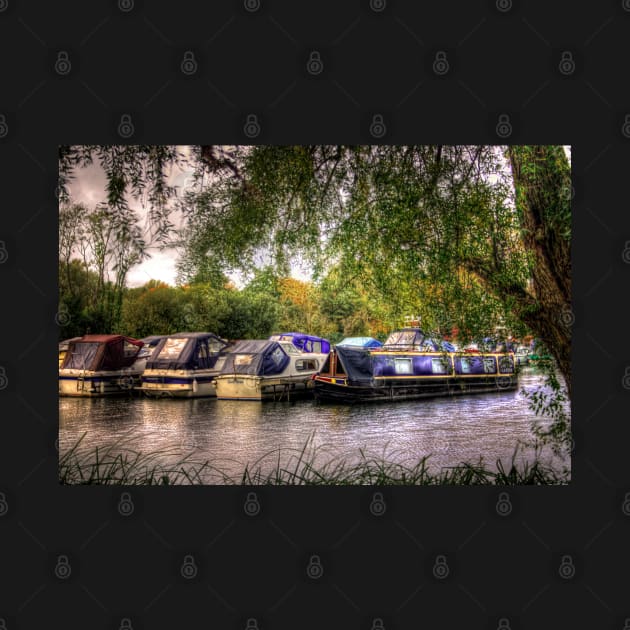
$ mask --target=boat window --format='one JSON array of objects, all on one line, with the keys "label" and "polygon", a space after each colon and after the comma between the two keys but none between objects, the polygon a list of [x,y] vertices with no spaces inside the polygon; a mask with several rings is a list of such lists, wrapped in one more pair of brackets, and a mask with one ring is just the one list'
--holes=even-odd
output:
[{"label": "boat window", "polygon": [[253,354],[237,354],[234,358],[233,362],[235,366],[247,366],[251,364],[254,359],[255,355]]},{"label": "boat window", "polygon": [[408,359],[396,358],[394,361],[394,365],[396,374],[413,374],[412,364],[412,360]]},{"label": "boat window", "polygon": [[124,342],[123,349],[124,357],[126,358],[133,357],[137,354],[139,350],[138,346],[135,345],[125,340]]},{"label": "boat window", "polygon": [[296,355],[302,354],[301,353],[297,347],[291,342],[281,342],[281,344],[280,344],[284,350],[287,354]]},{"label": "boat window", "polygon": [[207,347],[205,342],[200,342],[198,347],[197,358],[200,359],[206,359],[208,356],[208,352]]},{"label": "boat window", "polygon": [[396,331],[390,334],[385,342],[384,346],[393,346],[400,349],[413,348],[414,344],[419,345],[423,340],[422,334],[418,331],[412,330]]},{"label": "boat window", "polygon": [[498,358],[499,364],[499,372],[504,373],[512,373],[514,369],[513,364],[511,357],[507,356],[503,356]]},{"label": "boat window", "polygon": [[483,359],[484,371],[486,373],[496,373],[496,362],[495,357],[484,357]]},{"label": "boat window", "polygon": [[275,364],[277,365],[275,366],[280,366],[285,360],[286,355],[282,349],[281,347],[277,347],[271,354],[270,356]]},{"label": "boat window", "polygon": [[318,361],[315,359],[301,359],[296,362],[296,370],[301,371],[316,371],[318,368]]},{"label": "boat window", "polygon": [[322,347],[322,342],[320,341],[312,341],[311,344],[311,352],[317,353],[321,353],[323,352]]},{"label": "boat window", "polygon": [[218,353],[223,349],[224,345],[220,340],[216,339],[209,339],[208,342],[209,352],[212,353]]},{"label": "boat window", "polygon": [[181,352],[189,339],[183,338],[168,338],[159,353],[156,359],[169,359],[173,360],[178,358]]},{"label": "boat window", "polygon": [[448,360],[443,358],[432,358],[432,374],[444,374],[447,372],[448,364]]},{"label": "boat window", "polygon": [[75,344],[70,355],[67,354],[64,360],[66,368],[79,369],[87,369],[93,362],[99,349],[101,344],[97,342],[83,342]]},{"label": "boat window", "polygon": [[460,360],[461,369],[461,373],[465,374],[471,372],[471,362],[468,358],[462,357]]}]

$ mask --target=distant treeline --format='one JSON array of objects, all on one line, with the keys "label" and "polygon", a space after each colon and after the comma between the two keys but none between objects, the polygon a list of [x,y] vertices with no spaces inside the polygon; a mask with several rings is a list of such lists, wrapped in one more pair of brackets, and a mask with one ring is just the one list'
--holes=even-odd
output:
[{"label": "distant treeline", "polygon": [[301,331],[326,337],[335,343],[345,336],[368,335],[383,339],[391,330],[402,322],[403,316],[368,292],[331,274],[325,281],[317,284],[288,277],[276,277],[269,268],[258,272],[242,290],[227,282],[219,286],[206,282],[196,282],[172,287],[154,279],[140,287],[118,289],[110,282],[101,283],[96,273],[85,269],[81,261],[74,259],[60,276],[60,339],[91,333],[118,333],[140,338],[154,334],[167,334],[179,331],[211,331],[227,339],[264,338],[277,331]]}]

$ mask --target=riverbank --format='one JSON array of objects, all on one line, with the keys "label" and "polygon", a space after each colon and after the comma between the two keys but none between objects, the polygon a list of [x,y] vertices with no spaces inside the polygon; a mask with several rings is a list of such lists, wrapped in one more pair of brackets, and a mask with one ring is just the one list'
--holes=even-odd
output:
[{"label": "riverbank", "polygon": [[[360,450],[359,461],[350,462],[345,458],[335,458],[323,464],[317,462],[317,451],[309,440],[287,465],[281,465],[278,451],[278,464],[272,468],[261,466],[259,462],[245,464],[240,474],[229,473],[207,461],[195,461],[191,456],[182,456],[169,465],[160,463],[175,453],[160,451],[141,453],[128,448],[82,449],[80,440],[59,459],[59,483],[66,485],[377,485],[559,485],[569,483],[569,472],[557,472],[538,458],[531,462],[519,462],[518,447],[509,462],[497,461],[492,468],[481,459],[476,463],[465,462],[433,472],[429,465],[431,456],[422,456],[415,463],[405,464],[389,461],[384,457],[371,457]],[[273,452],[267,454],[267,458],[275,456]]]}]

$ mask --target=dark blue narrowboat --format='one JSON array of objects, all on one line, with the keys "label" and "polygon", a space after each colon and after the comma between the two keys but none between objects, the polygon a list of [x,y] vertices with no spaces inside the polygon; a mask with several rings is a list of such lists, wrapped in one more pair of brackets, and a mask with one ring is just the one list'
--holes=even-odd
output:
[{"label": "dark blue narrowboat", "polygon": [[319,373],[314,376],[315,396],[320,401],[362,402],[404,400],[477,393],[487,393],[517,389],[518,381],[513,352],[453,352],[442,342],[428,336],[419,328],[404,328],[391,334],[381,348],[364,348],[337,345]]}]

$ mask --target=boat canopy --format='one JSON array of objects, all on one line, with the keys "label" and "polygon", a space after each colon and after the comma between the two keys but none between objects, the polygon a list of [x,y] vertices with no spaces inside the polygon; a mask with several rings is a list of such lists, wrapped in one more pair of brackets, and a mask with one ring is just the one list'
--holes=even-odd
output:
[{"label": "boat canopy", "polygon": [[70,340],[67,353],[61,366],[62,369],[103,370],[116,370],[131,366],[136,359],[139,352],[143,345],[142,341],[133,338],[120,335],[86,335],[76,340]]},{"label": "boat canopy", "polygon": [[383,343],[371,337],[346,337],[340,342],[335,346],[358,346],[362,347],[375,348],[383,346]]},{"label": "boat canopy", "polygon": [[81,339],[81,337],[73,337],[75,338],[70,338],[59,342],[59,351],[65,351],[68,349],[70,342],[75,341],[77,341]]},{"label": "boat canopy", "polygon": [[357,384],[371,384],[373,377],[373,359],[369,349],[349,346],[341,346],[337,345],[336,350],[337,356],[349,380]]},{"label": "boat canopy", "polygon": [[269,339],[273,341],[290,341],[299,349],[303,352],[326,353],[330,352],[330,342],[326,339],[319,337],[297,332],[286,332],[272,335]]},{"label": "boat canopy", "polygon": [[387,338],[382,347],[387,350],[420,350],[424,343],[426,335],[420,328],[411,327],[409,328],[405,328],[392,332]]},{"label": "boat canopy", "polygon": [[147,369],[174,369],[181,370],[210,369],[214,366],[222,350],[226,347],[227,343],[214,334],[206,332],[183,332],[166,336],[158,341],[146,365]]},{"label": "boat canopy", "polygon": [[139,354],[137,358],[148,358],[152,353],[156,346],[160,340],[165,338],[165,335],[153,335],[141,339],[144,345]]},{"label": "boat canopy", "polygon": [[456,352],[455,346],[450,342],[427,335],[419,328],[414,327],[412,328],[405,328],[392,332],[388,337],[383,345],[383,350],[408,350],[421,351]]},{"label": "boat canopy", "polygon": [[222,369],[221,374],[271,375],[283,372],[289,362],[289,357],[278,342],[274,340],[244,340],[237,343],[227,355]]}]

